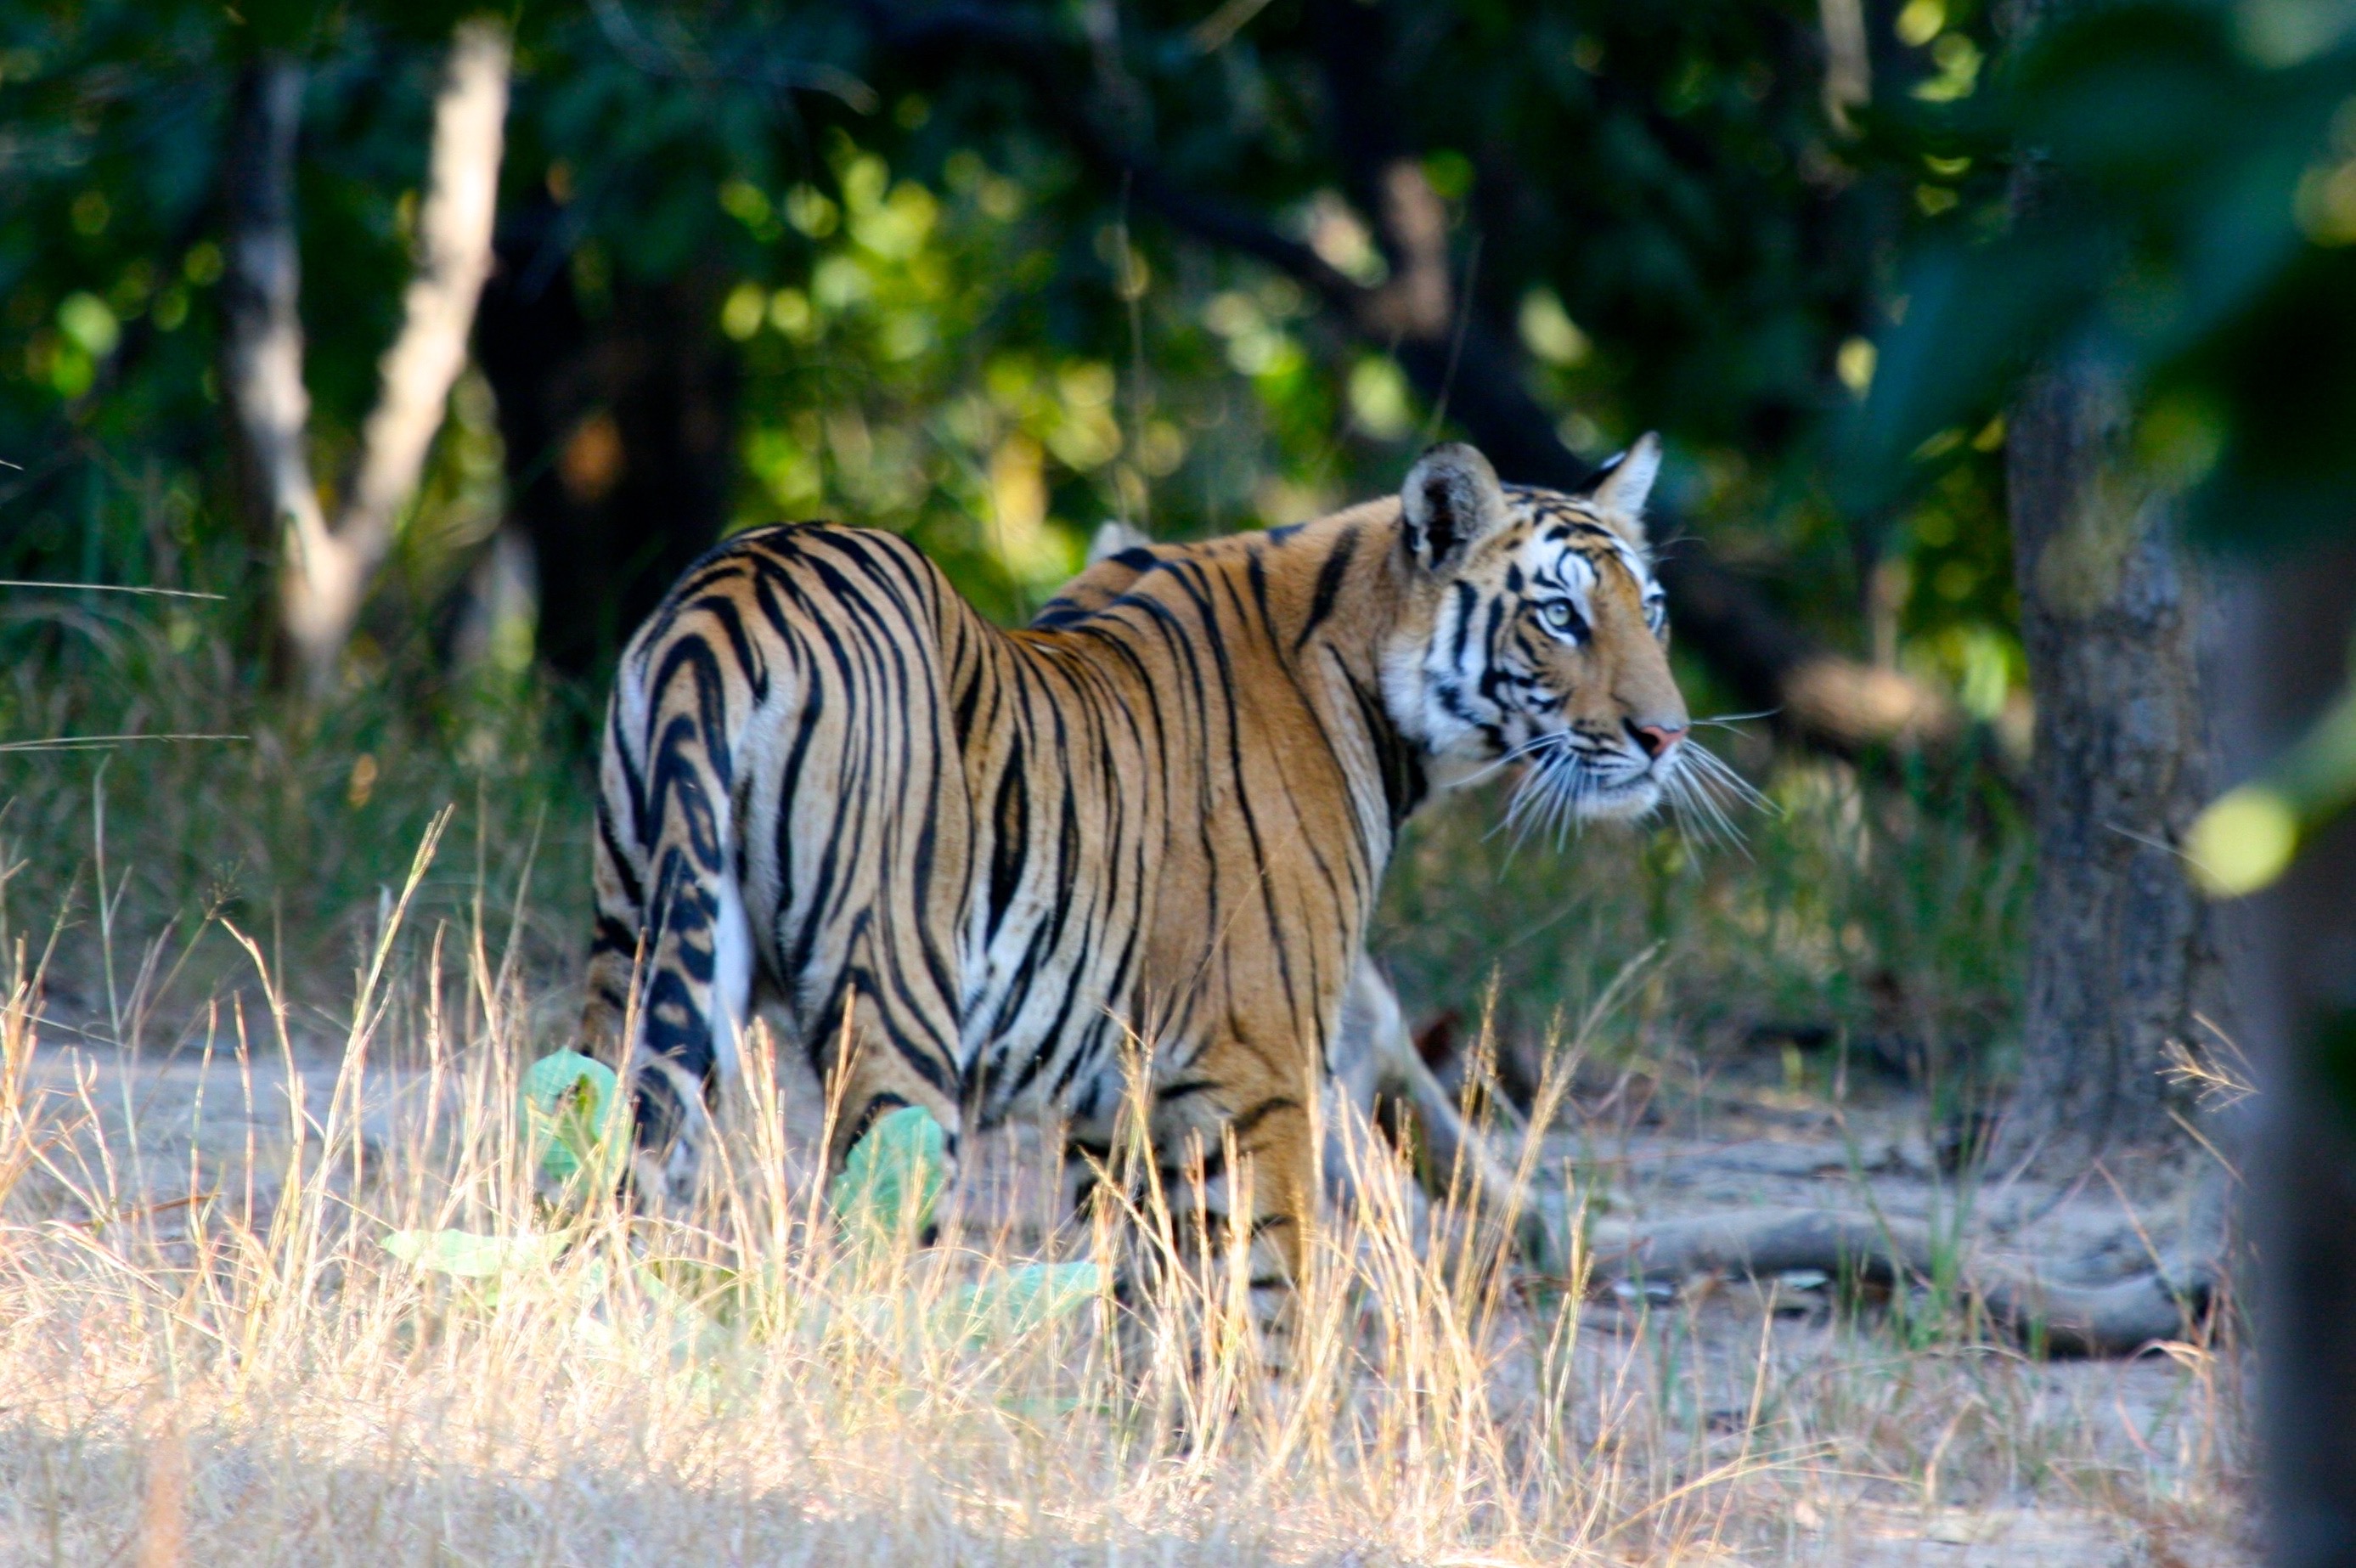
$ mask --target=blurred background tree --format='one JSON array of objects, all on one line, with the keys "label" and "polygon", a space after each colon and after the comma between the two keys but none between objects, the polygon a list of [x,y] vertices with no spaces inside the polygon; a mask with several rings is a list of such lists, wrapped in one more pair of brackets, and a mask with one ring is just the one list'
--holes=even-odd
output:
[{"label": "blurred background tree", "polygon": [[[913,531],[999,614],[1018,615],[1076,562],[1077,540],[1104,515],[1178,535],[1289,518],[1380,487],[1439,423],[1460,425],[1527,480],[1566,479],[1650,424],[1678,444],[1676,510],[1713,548],[1677,553],[1687,633],[1731,698],[1777,703],[1799,732],[1851,746],[1951,714],[1949,696],[1996,714],[2008,688],[2006,574],[1986,545],[1995,462],[1966,446],[1921,549],[1903,518],[1850,530],[1828,503],[1815,456],[1824,414],[1866,383],[1877,288],[1952,188],[1917,156],[1915,128],[1827,112],[1825,40],[1815,13],[1734,3],[1647,17],[1601,5],[1081,8],[598,5],[522,15],[493,277],[441,457],[500,446],[504,483],[462,502],[445,459],[402,521],[397,565],[349,667],[365,675],[430,631],[443,658],[497,590],[498,515],[531,548],[539,656],[587,682],[679,562],[733,525],[825,510]],[[6,444],[31,457],[8,502],[11,571],[255,593],[257,541],[234,531],[218,405],[226,203],[239,61],[277,48],[304,66],[295,184],[316,472],[332,487],[354,465],[380,356],[397,328],[451,13],[344,6],[238,23],[206,6],[18,7],[4,81],[22,132],[10,217]],[[1903,104],[1969,89],[1985,18],[1920,7],[1860,27],[1853,70]],[[145,489],[102,452],[136,453]]]},{"label": "blurred background tree", "polygon": [[[1859,497],[1902,489],[1908,455],[2013,403],[2013,518],[2031,593],[2056,601],[2060,660],[2127,632],[2178,664],[2202,593],[2222,598],[2220,655],[2203,706],[2222,742],[2220,772],[2244,781],[2190,821],[2184,789],[2145,769],[2135,739],[2081,763],[2083,826],[2108,826],[2104,796],[2161,829],[2159,843],[2212,896],[2236,899],[2235,1001],[2261,1090],[2242,1136],[2253,1186],[2270,1559],[2288,1565],[2346,1563],[2356,1535],[2356,918],[2348,895],[2356,869],[2356,678],[2350,638],[2356,633],[2356,8],[2319,0],[2036,6],[1978,129],[2024,150],[2007,211],[1926,248],[1909,274],[1908,306],[1850,450]],[[2179,1009],[2195,989],[2183,953],[2202,942],[2172,886],[2150,897],[2154,862],[2114,852],[2109,889],[2083,877],[2085,902],[2109,897],[2111,952],[2178,950],[2173,972],[2079,971],[2079,991],[2141,981]],[[2140,729],[2174,732],[2173,762],[2198,768],[2201,747],[2169,709],[2194,677],[2182,670],[2162,688],[2121,670],[2109,691],[2143,713],[2039,713],[2040,752],[2050,724],[2077,722],[2064,747]],[[2065,1119],[2126,1085],[2101,1059],[2124,1039],[2115,1013],[2105,1040],[2057,1042],[2080,1070],[2062,1090]],[[2183,588],[2184,563],[2161,561],[2179,526],[2201,547],[2216,589]],[[2090,632],[2060,602],[2089,579],[2105,583]],[[2106,684],[2081,671],[2062,677],[2085,702]],[[2027,470],[2049,515],[2023,518]],[[2035,411],[2040,449],[2027,455],[2023,412]],[[2029,1050],[2035,1051],[2040,984],[2032,974]],[[2052,936],[2041,891],[2033,942]],[[2099,776],[2105,768],[2140,786],[2118,792]],[[2082,965],[2095,950],[2062,933]],[[2028,564],[2031,536],[2052,566]]]}]

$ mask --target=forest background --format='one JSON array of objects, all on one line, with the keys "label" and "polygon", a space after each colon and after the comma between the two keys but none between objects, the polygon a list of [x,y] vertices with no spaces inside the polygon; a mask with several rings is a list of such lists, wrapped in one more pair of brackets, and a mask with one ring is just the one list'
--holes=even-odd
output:
[{"label": "forest background", "polygon": [[[0,438],[9,456],[0,566],[11,577],[216,594],[166,601],[8,593],[11,738],[168,730],[250,736],[106,763],[159,769],[135,881],[151,909],[208,897],[333,947],[335,920],[369,904],[456,778],[488,783],[509,843],[544,800],[576,843],[581,760],[616,647],[682,564],[730,529],[820,514],[908,532],[991,615],[1033,611],[1108,517],[1175,539],[1292,521],[1392,487],[1415,450],[1446,432],[1483,442],[1509,478],[1561,484],[1648,427],[1672,444],[1662,532],[1679,602],[1679,665],[1700,713],[1772,710],[1752,725],[1851,753],[1924,731],[2019,759],[2028,729],[1994,399],[1942,427],[1890,499],[1844,505],[1830,443],[1865,390],[1915,252],[2001,213],[2005,175],[1961,118],[1994,43],[1987,15],[1924,3],[1859,26],[1833,81],[1814,13],[1767,6],[1346,10],[1243,3],[1209,16],[595,5],[518,15],[491,273],[444,425],[359,602],[305,676],[283,612],[278,522],[241,437],[229,364],[238,145],[254,145],[258,60],[298,61],[285,208],[297,261],[307,468],[330,513],[353,479],[404,306],[453,11],[86,5],[16,16],[5,58],[12,160]],[[86,779],[98,759],[44,763]]]},{"label": "forest background", "polygon": [[[316,1003],[368,952],[426,824],[454,800],[475,860],[423,887],[427,908],[534,893],[521,931],[534,972],[570,976],[583,940],[590,744],[615,650],[682,564],[734,528],[817,515],[905,532],[1001,621],[1034,611],[1108,518],[1175,540],[1290,521],[1389,489],[1429,440],[1470,437],[1514,480],[1569,485],[1646,428],[1668,438],[1658,534],[1689,700],[1779,809],[1740,820],[1741,850],[1694,827],[1520,849],[1486,836],[1494,801],[1438,813],[1402,857],[1377,945],[1420,1016],[1494,1017],[1529,1082],[1549,1019],[1586,1010],[1639,955],[1663,955],[1610,1047],[1665,1073],[1761,1072],[1815,1092],[1857,1058],[1926,1091],[1935,1137],[1969,1158],[2029,1075],[2038,1135],[2169,1140],[2189,1105],[2159,1080],[2163,1047],[2214,1011],[2223,945],[2184,858],[2196,812],[2326,706],[2341,671],[2330,660],[2297,699],[2258,637],[2239,666],[2202,671],[2190,630],[2261,560],[2293,561],[2344,533],[2356,413],[2356,14],[2319,0],[1993,7],[1957,0],[1619,5],[1226,0],[1221,5],[637,4],[517,7],[89,3],[0,6],[0,703],[7,937],[57,941],[50,993],[91,1015],[120,1006],[113,944],[179,933],[192,994],[244,961],[206,922],[262,933],[275,969]],[[2234,891],[2269,882],[2350,792],[2313,746],[2209,847]],[[2117,959],[2121,886],[2172,901],[2153,971]],[[2115,596],[2081,605],[2034,568],[2059,537]],[[2125,803],[2083,793],[2131,754],[2162,781]],[[487,186],[469,249],[465,136]],[[2248,671],[2276,704],[2215,712]],[[567,1026],[561,987],[535,1018],[551,1045]],[[2112,967],[2115,986],[2040,983]]]}]

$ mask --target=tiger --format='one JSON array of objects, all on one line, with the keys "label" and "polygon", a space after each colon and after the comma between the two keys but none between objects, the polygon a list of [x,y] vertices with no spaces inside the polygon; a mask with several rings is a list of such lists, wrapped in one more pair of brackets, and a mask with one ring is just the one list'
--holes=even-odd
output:
[{"label": "tiger", "polygon": [[1516,764],[1525,771],[1514,809],[1541,822],[1641,817],[1679,789],[1691,723],[1667,658],[1669,628],[1642,520],[1661,453],[1648,434],[1575,493],[1504,485],[1477,449],[1443,443],[1416,460],[1398,493],[1294,525],[1123,551],[1087,571],[1026,628],[1002,630],[969,607],[916,547],[894,533],[819,521],[739,532],[693,564],[625,648],[603,727],[594,851],[595,922],[580,1042],[622,1069],[635,1127],[624,1185],[651,1206],[692,1204],[717,1139],[715,1114],[756,1005],[784,1029],[840,1103],[824,1158],[832,1170],[882,1114],[915,1105],[939,1122],[949,1164],[972,1133],[1020,1116],[1063,1124],[1074,1158],[1102,1159],[1133,1101],[1157,1165],[1191,1181],[1190,1207],[1240,1248],[1255,1313],[1274,1330],[1303,1271],[1316,1211],[1319,1112],[1342,1011],[1385,867],[1409,817],[1433,795]]},{"label": "tiger", "polygon": [[[1362,951],[1355,960],[1329,1049],[1323,1167],[1327,1195],[1343,1201],[1355,1200],[1366,1135],[1402,1116],[1413,1129],[1413,1174],[1431,1199],[1462,1198],[1477,1213],[1508,1229],[1523,1262],[1542,1276],[1560,1276],[1571,1266],[1559,1198],[1527,1189],[1498,1156],[1485,1133],[1470,1123],[1464,1106],[1440,1083],[1408,1028],[1398,995],[1372,957]],[[1134,564],[1093,569],[1129,550],[1151,547],[1151,537],[1125,520],[1101,523],[1088,545],[1087,574],[1063,587],[1052,602],[1052,613],[1063,614],[1084,603],[1109,601],[1135,579]],[[1073,1208],[1091,1173],[1067,1170],[1066,1185]],[[1492,1098],[1487,1104],[1510,1127],[1526,1133],[1511,1108]]]}]

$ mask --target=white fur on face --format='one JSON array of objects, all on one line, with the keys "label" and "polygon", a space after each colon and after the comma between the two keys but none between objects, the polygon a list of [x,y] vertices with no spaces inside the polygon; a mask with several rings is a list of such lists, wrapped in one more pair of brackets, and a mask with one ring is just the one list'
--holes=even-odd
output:
[{"label": "white fur on face", "polygon": [[1478,585],[1462,573],[1441,588],[1429,637],[1395,647],[1384,668],[1385,693],[1393,712],[1426,747],[1435,785],[1449,787],[1485,776],[1501,763],[1529,756],[1534,769],[1556,775],[1548,789],[1577,817],[1642,816],[1660,801],[1650,759],[1623,734],[1598,737],[1576,734],[1564,715],[1572,693],[1550,689],[1548,674],[1525,656],[1514,635],[1535,606],[1569,605],[1569,624],[1544,632],[1578,644],[1591,634],[1600,574],[1616,564],[1633,578],[1655,636],[1665,628],[1664,596],[1643,551],[1569,499],[1545,492],[1508,491],[1519,541],[1498,540],[1513,559],[1480,570]]}]

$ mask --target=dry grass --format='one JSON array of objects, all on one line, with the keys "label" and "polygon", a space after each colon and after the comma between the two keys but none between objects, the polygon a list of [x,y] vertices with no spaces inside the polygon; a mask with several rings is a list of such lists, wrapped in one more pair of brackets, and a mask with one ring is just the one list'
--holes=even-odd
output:
[{"label": "dry grass", "polygon": [[[505,920],[411,925],[407,895],[391,898],[339,1034],[287,1013],[262,944],[242,953],[260,986],[202,1008],[167,1050],[42,1040],[37,950],[18,943],[0,1046],[0,1558],[61,1563],[1157,1562],[2173,1563],[2230,1559],[2238,1551],[2241,1359],[2193,1342],[2131,1365],[2058,1367],[1910,1316],[1901,1334],[1872,1311],[1787,1315],[1788,1300],[1733,1284],[1657,1304],[1527,1288],[1450,1208],[1425,1216],[1381,1148],[1360,1152],[1369,1200],[1320,1235],[1291,1377],[1270,1380],[1235,1299],[1173,1275],[1124,1331],[1109,1301],[1012,1338],[958,1335],[949,1292],[1049,1251],[1110,1262],[1127,1227],[1030,1224],[1021,1140],[969,1182],[963,1222],[937,1247],[848,1245],[785,1140],[787,1089],[757,1063],[729,1170],[704,1224],[658,1229],[601,1208],[575,1219],[562,1256],[487,1283],[417,1272],[383,1250],[391,1230],[453,1227],[514,1236],[556,1220],[535,1196],[512,1101],[545,999],[501,948]],[[125,962],[114,1015],[139,1016],[159,965]],[[1608,1168],[1580,1189],[1590,1204],[1614,1202]]]}]

